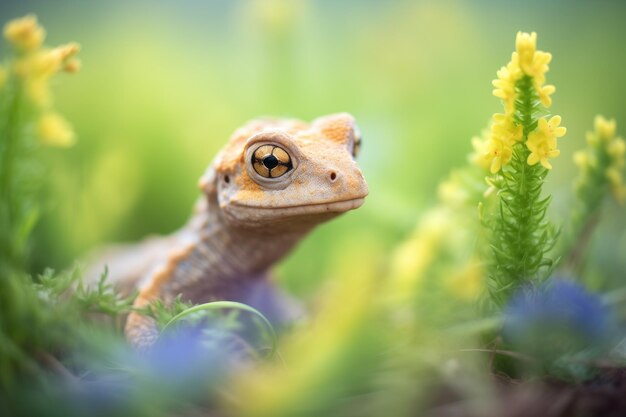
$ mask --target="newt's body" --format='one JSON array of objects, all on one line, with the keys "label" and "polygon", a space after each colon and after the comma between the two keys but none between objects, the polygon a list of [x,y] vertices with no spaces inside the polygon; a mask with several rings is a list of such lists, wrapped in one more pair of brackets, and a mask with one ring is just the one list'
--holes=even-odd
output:
[{"label": "newt's body", "polygon": [[[313,227],[342,213],[360,206],[369,190],[354,159],[360,143],[360,138],[352,117],[345,113],[318,118],[310,124],[295,120],[258,120],[250,122],[236,131],[201,179],[199,184],[204,196],[197,205],[194,215],[185,227],[169,237],[154,238],[141,245],[104,258],[103,262],[109,265],[110,275],[118,287],[127,290],[140,288],[135,304],[139,308],[158,298],[168,303],[181,293],[183,299],[197,303],[215,300],[231,300],[245,302],[272,316],[282,315],[278,294],[267,281],[267,270],[290,251]],[[136,348],[145,349],[155,342],[158,333],[152,318],[131,312],[126,324],[126,337]]]}]

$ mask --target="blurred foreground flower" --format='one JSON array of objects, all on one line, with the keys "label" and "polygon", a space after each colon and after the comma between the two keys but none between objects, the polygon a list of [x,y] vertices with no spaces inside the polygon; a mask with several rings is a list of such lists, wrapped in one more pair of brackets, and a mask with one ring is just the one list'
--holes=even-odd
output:
[{"label": "blurred foreground flower", "polygon": [[[378,252],[363,247],[360,252],[346,252],[336,273],[336,279],[320,299],[321,303],[310,323],[304,324],[283,341],[281,349],[283,363],[275,362],[260,363],[258,367],[234,374],[232,398],[224,398],[232,410],[227,414],[252,417],[257,416],[333,415],[341,407],[347,407],[352,400],[355,390],[363,390],[362,385],[382,358],[380,347],[386,335],[386,329],[380,326],[381,306],[377,296],[380,292],[380,282],[375,274]],[[233,400],[245,397],[245,401]]]},{"label": "blurred foreground flower", "polygon": [[38,134],[44,144],[61,147],[67,147],[74,144],[75,135],[69,123],[61,116],[59,114],[50,112],[43,115],[38,122]]},{"label": "blurred foreground flower", "polygon": [[438,189],[439,204],[424,213],[410,236],[395,249],[390,259],[388,288],[386,294],[388,302],[403,305],[407,303],[423,304],[423,298],[442,291],[448,296],[452,295],[458,301],[474,301],[484,289],[483,266],[474,250],[477,230],[480,226],[475,207],[484,193],[485,185],[482,180],[483,170],[477,170],[472,165],[452,172],[448,178],[440,183]]},{"label": "blurred foreground flower", "polygon": [[[232,343],[232,334],[226,329],[192,326],[185,326],[175,331],[162,336],[145,358],[141,357],[144,362],[144,371],[153,378],[159,379],[172,387],[179,388],[217,377],[223,374],[228,366],[234,364],[238,353]],[[206,385],[200,388],[205,389]]]},{"label": "blurred foreground flower", "polygon": [[545,367],[581,365],[583,361],[589,361],[607,353],[611,342],[615,340],[616,325],[610,311],[602,302],[600,297],[590,293],[581,285],[575,282],[560,278],[555,278],[538,287],[532,286],[522,288],[512,297],[505,310],[503,333],[504,340],[517,350],[528,355],[537,360]]},{"label": "blurred foreground flower", "polygon": [[228,346],[222,343],[226,339],[212,337],[205,332],[206,328],[184,326],[159,339],[148,354],[140,354],[127,345],[106,340],[105,360],[97,356],[89,357],[83,377],[77,380],[59,381],[58,395],[63,403],[63,415],[78,416],[177,415],[183,408],[187,414],[193,406],[204,409],[214,405],[216,388],[223,382],[224,378],[235,362],[235,358]]}]

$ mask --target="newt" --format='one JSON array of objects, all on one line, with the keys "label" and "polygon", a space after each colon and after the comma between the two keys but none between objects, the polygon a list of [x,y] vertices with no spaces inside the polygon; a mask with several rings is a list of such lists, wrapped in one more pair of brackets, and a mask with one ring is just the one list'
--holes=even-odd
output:
[{"label": "newt", "polygon": [[[94,264],[91,271],[102,271],[107,264],[110,279],[119,290],[126,294],[138,289],[134,307],[143,308],[158,298],[169,304],[179,295],[187,302],[198,303],[220,300],[240,301],[255,307],[272,319],[282,320],[297,314],[293,302],[272,283],[269,277],[270,268],[282,259],[316,226],[362,205],[369,189],[356,160],[361,144],[361,137],[353,117],[345,112],[318,118],[309,123],[293,119],[255,119],[236,130],[199,180],[199,187],[202,193],[187,224],[169,236],[151,238],[137,245],[127,246],[111,251]],[[159,336],[155,319],[133,311],[126,320],[125,335],[131,345],[142,352],[149,349]]]}]

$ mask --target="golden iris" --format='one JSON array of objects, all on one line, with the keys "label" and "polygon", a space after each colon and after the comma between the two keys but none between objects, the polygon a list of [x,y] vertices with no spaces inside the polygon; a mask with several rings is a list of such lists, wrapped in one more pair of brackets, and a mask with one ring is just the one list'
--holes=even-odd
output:
[{"label": "golden iris", "polygon": [[278,178],[293,168],[291,158],[287,152],[281,147],[274,145],[262,145],[256,149],[252,155],[252,165],[256,173],[266,178]]}]

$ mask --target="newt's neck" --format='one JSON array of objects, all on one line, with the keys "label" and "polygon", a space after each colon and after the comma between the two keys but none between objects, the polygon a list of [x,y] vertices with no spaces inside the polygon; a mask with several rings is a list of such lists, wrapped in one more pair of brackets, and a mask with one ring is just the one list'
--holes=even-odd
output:
[{"label": "newt's neck", "polygon": [[166,298],[173,297],[180,293],[187,299],[196,302],[212,299],[233,299],[233,294],[252,280],[260,279],[265,276],[268,269],[283,258],[317,223],[307,222],[285,222],[265,227],[240,227],[229,224],[215,200],[210,200],[200,206],[195,216],[184,229],[179,232],[178,239],[184,249],[172,271],[172,276],[164,285],[161,291]]}]

